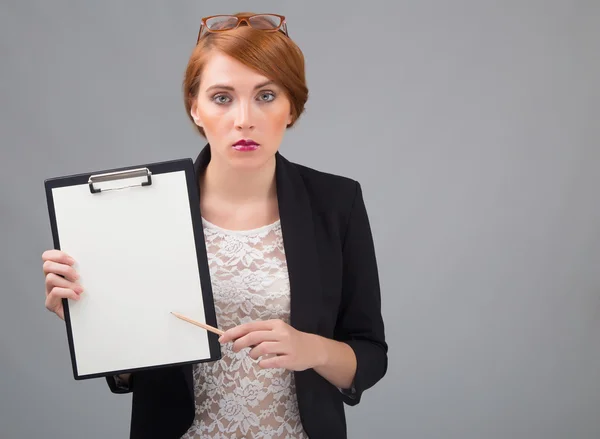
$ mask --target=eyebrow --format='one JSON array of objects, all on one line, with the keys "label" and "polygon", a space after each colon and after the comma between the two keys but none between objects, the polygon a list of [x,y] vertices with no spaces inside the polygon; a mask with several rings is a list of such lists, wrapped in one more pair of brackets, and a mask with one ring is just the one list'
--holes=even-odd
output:
[{"label": "eyebrow", "polygon": [[[207,88],[206,91],[207,92],[213,89],[222,89],[232,91],[236,90],[234,88],[234,87],[228,85],[222,84],[216,84]],[[269,80],[258,84],[254,87],[254,90],[264,87],[268,85],[274,85],[275,81]]]}]

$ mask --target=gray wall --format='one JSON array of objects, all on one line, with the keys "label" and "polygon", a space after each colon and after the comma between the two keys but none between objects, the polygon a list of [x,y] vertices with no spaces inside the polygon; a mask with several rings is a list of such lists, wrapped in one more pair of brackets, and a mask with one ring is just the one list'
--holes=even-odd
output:
[{"label": "gray wall", "polygon": [[72,379],[64,323],[45,310],[40,254],[52,244],[43,185],[44,178],[88,170],[182,157],[194,157],[203,143],[188,123],[180,96],[180,81],[203,15],[244,10],[279,12],[288,16],[290,33],[306,54],[310,95],[306,114],[285,139],[281,151],[287,158],[330,172],[351,176],[361,181],[372,221],[380,265],[390,356],[389,375],[358,406],[347,410],[351,438],[471,439],[600,438],[600,204],[597,193],[600,186],[600,85],[600,1],[488,1],[312,2],[212,2],[104,1],[100,2],[3,0],[0,4],[0,177],[2,305],[0,309],[0,438],[120,438],[128,436],[131,396],[111,395],[103,380],[77,382]]}]

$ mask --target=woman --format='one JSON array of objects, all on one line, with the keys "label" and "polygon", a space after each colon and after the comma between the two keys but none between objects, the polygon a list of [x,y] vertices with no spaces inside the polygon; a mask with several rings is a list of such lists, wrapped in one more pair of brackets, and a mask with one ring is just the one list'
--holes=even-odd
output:
[{"label": "woman", "polygon": [[[201,151],[195,163],[218,325],[227,332],[221,337],[222,359],[212,363],[164,368],[107,378],[110,389],[116,393],[133,392],[131,438],[346,438],[346,426],[343,404],[358,405],[363,392],[381,379],[387,370],[387,347],[381,313],[379,282],[372,237],[360,185],[348,178],[327,174],[287,161],[278,151],[286,129],[293,126],[303,111],[307,96],[303,54],[289,37],[284,16],[243,14],[203,18],[197,44],[190,58],[183,83],[186,112],[208,144]],[[51,249],[43,254],[46,283],[46,307],[64,319],[61,299],[78,300],[85,288],[78,283],[71,256]]]}]

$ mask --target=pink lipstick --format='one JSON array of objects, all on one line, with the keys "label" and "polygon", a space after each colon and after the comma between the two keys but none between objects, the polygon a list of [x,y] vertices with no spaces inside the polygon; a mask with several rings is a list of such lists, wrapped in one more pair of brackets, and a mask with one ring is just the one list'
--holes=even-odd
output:
[{"label": "pink lipstick", "polygon": [[242,139],[234,144],[233,143],[233,148],[237,151],[245,152],[250,151],[254,151],[259,148],[259,144],[250,139]]}]

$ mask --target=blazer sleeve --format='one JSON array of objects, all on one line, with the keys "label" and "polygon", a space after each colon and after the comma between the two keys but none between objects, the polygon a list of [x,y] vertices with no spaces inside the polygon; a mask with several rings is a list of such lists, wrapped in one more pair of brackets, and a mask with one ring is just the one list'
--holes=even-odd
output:
[{"label": "blazer sleeve", "polygon": [[352,406],[359,403],[363,392],[374,385],[385,375],[388,365],[388,346],[385,340],[384,325],[381,310],[381,302],[379,278],[373,238],[360,184],[355,181],[355,194],[342,247],[343,263],[342,299],[336,327],[336,339],[347,343],[354,351],[357,361],[357,368],[352,388],[341,393],[344,402]]},{"label": "blazer sleeve", "polygon": [[133,390],[133,379],[134,375],[132,374],[129,379],[129,382],[124,382],[117,376],[106,376],[105,378],[111,392],[117,394],[122,394],[131,393]]}]

